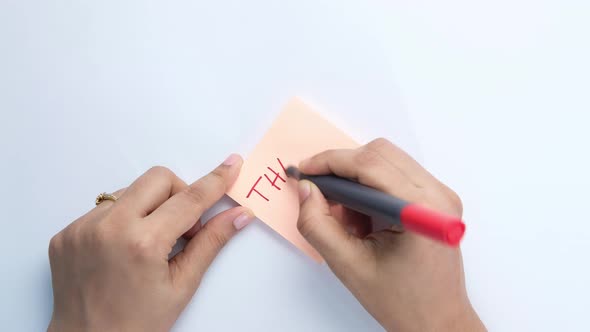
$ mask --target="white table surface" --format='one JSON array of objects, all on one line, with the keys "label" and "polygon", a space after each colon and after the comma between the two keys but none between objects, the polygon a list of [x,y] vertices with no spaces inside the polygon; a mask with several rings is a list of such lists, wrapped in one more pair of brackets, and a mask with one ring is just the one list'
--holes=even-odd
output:
[{"label": "white table surface", "polygon": [[[590,8],[587,1],[499,1],[435,0],[345,2],[341,1],[52,1],[0,0],[0,183],[2,272],[0,276],[0,331],[43,331],[51,314],[52,298],[46,250],[50,236],[90,208],[97,193],[123,187],[152,165],[167,165],[187,181],[198,178],[233,151],[247,154],[290,96],[298,95],[322,109],[322,113],[361,142],[384,135],[408,150],[463,197],[468,230],[463,246],[467,283],[472,302],[491,331],[587,331],[586,311],[590,308],[590,219],[587,215],[590,160],[589,154]],[[198,292],[176,326],[174,331],[380,331],[379,326],[329,272],[290,246],[259,221],[237,236],[215,261]],[[215,210],[229,206],[224,201]]]}]

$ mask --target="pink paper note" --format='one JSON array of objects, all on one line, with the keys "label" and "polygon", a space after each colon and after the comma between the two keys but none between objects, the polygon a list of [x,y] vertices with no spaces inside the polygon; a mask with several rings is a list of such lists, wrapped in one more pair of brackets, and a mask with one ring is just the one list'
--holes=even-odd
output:
[{"label": "pink paper note", "polygon": [[251,154],[246,158],[239,177],[227,194],[239,203],[251,209],[257,217],[313,259],[319,262],[324,261],[317,251],[302,237],[297,228],[297,221],[299,213],[299,203],[296,182],[287,178],[285,170],[288,166],[293,165],[297,166],[301,160],[328,149],[355,148],[359,145],[348,136],[312,110],[306,104],[294,97],[286,106]]}]

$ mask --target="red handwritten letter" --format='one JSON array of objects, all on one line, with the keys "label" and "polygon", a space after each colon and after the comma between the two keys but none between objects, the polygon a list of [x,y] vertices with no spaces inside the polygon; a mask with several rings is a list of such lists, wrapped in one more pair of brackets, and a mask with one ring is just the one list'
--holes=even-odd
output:
[{"label": "red handwritten letter", "polygon": [[[274,180],[271,180],[265,173],[264,175],[269,182],[270,182],[272,186],[279,190],[281,190],[281,188],[276,185],[276,182],[279,178],[282,182],[286,182],[286,181],[278,172],[274,171],[271,167],[267,167],[267,169],[271,171],[275,176]],[[284,171],[284,168],[278,157],[277,159]]]},{"label": "red handwritten letter", "polygon": [[[286,179],[281,176],[281,174],[270,167],[266,168],[271,171],[275,176],[271,181],[271,179],[267,174],[263,174],[264,176],[272,186],[278,190],[282,190],[281,189],[276,183],[279,178],[282,182],[286,182]],[[247,198],[251,197],[252,192],[256,192],[256,193],[267,201],[269,201],[269,199],[256,189],[256,187],[259,183],[262,177],[263,176],[260,176],[251,188],[246,197]],[[278,157],[277,160],[283,170],[283,171],[286,175],[286,169]]]},{"label": "red handwritten letter", "polygon": [[258,194],[267,201],[269,201],[270,200],[266,197],[256,189],[256,187],[260,181],[262,177],[261,175],[254,184],[247,195],[246,198],[249,198],[252,193],[252,192],[256,192]]}]

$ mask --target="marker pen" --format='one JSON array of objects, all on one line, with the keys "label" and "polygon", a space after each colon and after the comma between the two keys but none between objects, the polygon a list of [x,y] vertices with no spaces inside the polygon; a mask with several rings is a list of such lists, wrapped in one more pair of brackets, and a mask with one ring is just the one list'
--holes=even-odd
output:
[{"label": "marker pen", "polygon": [[328,200],[337,202],[351,209],[372,217],[380,217],[394,225],[401,225],[405,229],[439,241],[454,247],[459,245],[465,231],[465,225],[460,218],[440,213],[413,203],[408,202],[375,189],[347,179],[332,175],[307,175],[300,172],[296,167],[291,166],[286,169],[287,175],[298,180],[308,180],[316,185]]}]

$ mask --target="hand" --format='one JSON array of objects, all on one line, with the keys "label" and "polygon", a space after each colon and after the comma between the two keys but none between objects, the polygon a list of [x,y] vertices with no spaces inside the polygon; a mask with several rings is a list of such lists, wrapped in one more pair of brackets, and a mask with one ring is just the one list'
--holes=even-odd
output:
[{"label": "hand", "polygon": [[[316,186],[305,180],[299,182],[299,193],[301,205],[298,227],[303,236],[317,249],[335,274],[373,316],[389,331],[486,331],[469,302],[465,287],[464,274],[460,249],[450,248],[409,232],[400,233],[390,229],[372,233],[371,223],[368,217],[336,205],[330,205]],[[305,173],[315,175],[331,173],[354,180],[409,201],[449,214],[462,217],[462,205],[458,196],[451,190],[432,176],[407,154],[385,139],[378,139],[355,150],[328,150],[301,163],[299,169]]]},{"label": "hand", "polygon": [[[54,297],[54,312],[47,331],[168,331],[193,295],[209,265],[228,240],[240,229],[248,224],[253,218],[252,213],[244,207],[232,208],[215,216],[201,228],[200,216],[219,199],[236,179],[242,164],[242,158],[232,154],[226,161],[209,174],[188,186],[171,171],[162,167],[153,167],[127,188],[114,194],[120,198],[115,202],[105,201],[61,231],[51,239],[49,251]],[[190,239],[183,251],[169,261],[168,256],[177,239],[183,235]]]}]

